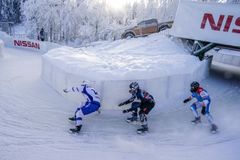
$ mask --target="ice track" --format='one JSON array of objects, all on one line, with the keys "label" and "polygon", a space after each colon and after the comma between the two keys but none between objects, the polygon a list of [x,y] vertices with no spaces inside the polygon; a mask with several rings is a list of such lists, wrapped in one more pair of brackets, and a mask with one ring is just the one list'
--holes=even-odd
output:
[{"label": "ice track", "polygon": [[72,115],[77,104],[68,101],[49,87],[40,79],[41,67],[41,56],[31,52],[12,49],[4,49],[5,57],[0,60],[0,160],[10,160],[14,159],[23,160],[40,160],[64,159],[69,160],[78,158],[79,159],[139,159],[188,160],[195,160],[206,159],[204,160],[220,159],[237,160],[240,155],[239,151],[240,143],[240,106],[240,85],[239,81],[218,79],[218,77],[212,76],[208,79],[204,81],[204,85],[208,87],[209,92],[212,96],[213,101],[212,110],[216,122],[219,126],[220,132],[215,135],[210,134],[207,122],[203,117],[203,123],[195,126],[191,124],[192,114],[187,106],[179,106],[179,109],[169,112],[152,112],[149,118],[150,133],[143,135],[136,135],[136,129],[140,126],[128,124],[123,120],[128,117],[119,110],[102,110],[101,114],[94,114],[88,117],[84,122],[83,132],[78,135],[73,135],[68,133],[68,128],[75,126],[68,122],[67,118]]}]

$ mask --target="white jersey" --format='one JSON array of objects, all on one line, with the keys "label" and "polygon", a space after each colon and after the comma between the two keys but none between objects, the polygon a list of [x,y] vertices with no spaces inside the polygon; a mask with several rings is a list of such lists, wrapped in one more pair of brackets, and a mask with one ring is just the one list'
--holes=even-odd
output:
[{"label": "white jersey", "polygon": [[72,91],[75,92],[80,92],[86,97],[88,102],[96,102],[100,103],[100,97],[99,95],[94,88],[91,87],[86,84],[84,84],[79,87],[72,87]]}]

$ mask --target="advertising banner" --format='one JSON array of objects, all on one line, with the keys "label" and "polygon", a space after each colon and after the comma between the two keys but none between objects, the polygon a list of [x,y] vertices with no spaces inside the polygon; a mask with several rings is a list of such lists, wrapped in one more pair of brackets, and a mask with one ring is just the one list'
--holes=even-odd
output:
[{"label": "advertising banner", "polygon": [[195,2],[182,0],[180,1],[172,29],[170,34],[176,37],[199,40],[204,41],[227,45],[235,46],[240,47],[240,4],[213,3]]}]

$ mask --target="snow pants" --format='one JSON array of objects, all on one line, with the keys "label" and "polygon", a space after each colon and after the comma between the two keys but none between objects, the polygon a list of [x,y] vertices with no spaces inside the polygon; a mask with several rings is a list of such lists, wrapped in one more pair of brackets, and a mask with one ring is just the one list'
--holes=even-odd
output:
[{"label": "snow pants", "polygon": [[211,114],[210,113],[210,105],[211,101],[210,99],[208,100],[203,100],[203,102],[196,102],[191,105],[191,107],[190,107],[193,113],[196,118],[201,116],[199,114],[197,110],[197,109],[202,108],[204,105],[206,108],[206,113],[205,115],[207,119],[210,124],[213,124],[213,119]]},{"label": "snow pants", "polygon": [[[132,111],[132,115],[133,117],[137,117],[138,114],[140,119],[141,125],[147,125],[147,116],[148,114],[152,109],[155,105],[155,103],[153,102],[143,102],[145,103],[139,102],[133,102],[132,105],[131,109]],[[138,113],[138,108],[140,108],[139,112]]]},{"label": "snow pants", "polygon": [[82,125],[82,123],[83,117],[96,111],[98,111],[99,107],[100,109],[100,103],[98,102],[94,102],[95,101],[91,102],[86,102],[85,105],[82,106],[77,108],[76,113],[75,111],[76,126]]}]

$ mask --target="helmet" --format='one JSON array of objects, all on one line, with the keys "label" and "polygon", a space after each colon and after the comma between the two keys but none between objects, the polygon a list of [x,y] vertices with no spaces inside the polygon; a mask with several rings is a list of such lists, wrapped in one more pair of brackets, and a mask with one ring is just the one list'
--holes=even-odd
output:
[{"label": "helmet", "polygon": [[196,92],[200,85],[197,81],[193,81],[191,84],[191,92]]},{"label": "helmet", "polygon": [[92,86],[92,81],[88,80],[83,80],[81,84],[82,87],[86,87],[84,86],[88,87]]},{"label": "helmet", "polygon": [[81,85],[88,85],[89,84],[88,80],[83,80]]},{"label": "helmet", "polygon": [[139,84],[136,82],[132,82],[131,84],[130,82],[129,88],[130,88],[129,92],[133,94],[136,93],[137,89],[139,89]]}]

